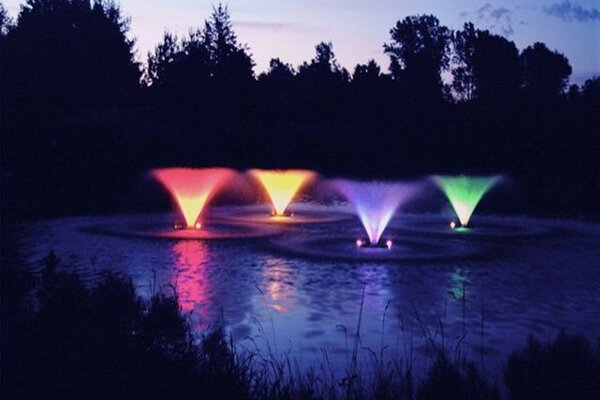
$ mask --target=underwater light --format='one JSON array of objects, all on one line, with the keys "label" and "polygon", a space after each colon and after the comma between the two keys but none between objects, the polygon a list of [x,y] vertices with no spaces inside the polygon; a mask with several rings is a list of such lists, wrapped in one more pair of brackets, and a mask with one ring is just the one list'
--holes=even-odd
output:
[{"label": "underwater light", "polygon": [[357,239],[355,243],[358,248],[365,248],[382,249],[386,249],[391,250],[393,244],[392,240],[388,240],[384,242],[379,242],[373,243],[369,240]]},{"label": "underwater light", "polygon": [[455,221],[451,221],[450,223],[450,227],[451,229],[455,229],[457,226],[456,222]]},{"label": "underwater light", "polygon": [[278,214],[276,210],[272,210],[271,213],[271,217],[285,217],[290,218],[294,216],[295,214],[294,212],[288,211],[284,211],[283,213],[279,214]]}]

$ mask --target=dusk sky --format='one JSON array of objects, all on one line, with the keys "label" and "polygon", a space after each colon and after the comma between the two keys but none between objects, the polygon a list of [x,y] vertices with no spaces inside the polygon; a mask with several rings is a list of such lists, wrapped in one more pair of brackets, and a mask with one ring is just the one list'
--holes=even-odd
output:
[{"label": "dusk sky", "polygon": [[[364,63],[373,57],[386,71],[389,64],[381,46],[389,39],[389,31],[396,21],[410,15],[427,13],[437,16],[443,24],[452,29],[459,29],[465,21],[471,21],[479,28],[503,35],[514,41],[520,50],[537,41],[545,42],[550,49],[558,50],[567,56],[573,68],[572,82],[581,83],[591,76],[600,74],[600,0],[563,1],[559,0],[526,1],[520,0],[458,0],[452,1],[414,0],[279,0],[232,0],[223,3],[228,5],[239,41],[248,45],[256,63],[255,72],[259,73],[267,69],[270,58],[277,57],[296,66],[314,56],[314,45],[321,41],[332,41],[338,61],[351,71],[357,63]],[[192,27],[201,27],[217,1],[187,0],[121,0],[120,5],[125,15],[131,17],[131,36],[135,37],[139,60],[145,62],[147,53],[159,42],[165,29],[183,35]],[[16,17],[22,0],[4,0],[10,15]]]}]

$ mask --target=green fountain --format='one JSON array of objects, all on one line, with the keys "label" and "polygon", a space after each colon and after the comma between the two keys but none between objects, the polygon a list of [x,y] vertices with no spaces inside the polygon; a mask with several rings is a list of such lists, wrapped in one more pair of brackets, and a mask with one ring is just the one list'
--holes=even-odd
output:
[{"label": "green fountain", "polygon": [[468,227],[470,219],[475,209],[486,192],[498,182],[501,176],[477,177],[472,177],[461,175],[457,176],[434,176],[433,179],[446,196],[450,203],[460,222],[460,226],[457,226],[456,222],[452,221],[450,225],[452,229]]}]

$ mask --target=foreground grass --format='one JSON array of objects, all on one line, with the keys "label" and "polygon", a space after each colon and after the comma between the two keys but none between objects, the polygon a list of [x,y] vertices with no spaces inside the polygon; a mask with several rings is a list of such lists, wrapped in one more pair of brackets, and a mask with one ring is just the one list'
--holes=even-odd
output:
[{"label": "foreground grass", "polygon": [[[159,292],[147,301],[137,298],[132,282],[108,275],[94,288],[87,288],[78,277],[57,271],[59,260],[51,253],[45,260],[41,278],[37,281],[24,271],[17,268],[17,262],[3,251],[2,268],[2,286],[1,395],[3,399],[365,399],[499,399],[500,395],[496,385],[485,380],[474,365],[466,363],[455,364],[442,351],[425,376],[417,381],[413,377],[411,366],[395,359],[385,363],[375,356],[374,371],[366,377],[356,361],[358,338],[353,347],[350,365],[340,378],[328,366],[326,352],[320,367],[302,371],[290,358],[252,352],[239,352],[219,328],[204,335],[198,345],[185,315],[181,315],[176,297]],[[582,337],[561,334],[552,344],[542,344],[531,338],[525,348],[515,351],[507,360],[505,372],[506,395],[511,399],[600,399],[600,347],[594,348]]]}]

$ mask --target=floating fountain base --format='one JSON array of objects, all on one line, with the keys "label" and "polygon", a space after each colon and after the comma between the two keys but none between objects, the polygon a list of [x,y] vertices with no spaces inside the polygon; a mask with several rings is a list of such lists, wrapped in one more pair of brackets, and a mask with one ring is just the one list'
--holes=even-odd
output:
[{"label": "floating fountain base", "polygon": [[266,224],[295,224],[320,223],[347,220],[351,219],[352,215],[346,212],[332,211],[322,206],[316,205],[295,205],[298,210],[291,212],[287,212],[282,215],[273,214],[265,207],[261,205],[259,206],[250,206],[228,207],[221,209],[218,207],[211,208],[211,213],[223,220],[234,222]]},{"label": "floating fountain base", "polygon": [[478,216],[475,222],[470,221],[467,225],[463,225],[457,220],[449,222],[446,218],[432,215],[404,215],[392,221],[391,227],[405,233],[418,233],[432,235],[450,235],[457,238],[461,237],[466,238],[525,238],[560,234],[561,230],[551,224],[541,223],[538,221],[531,223],[531,219],[524,217]]},{"label": "floating fountain base", "polygon": [[468,231],[473,227],[469,224],[470,225],[465,225],[459,222],[453,221],[451,221],[449,225],[452,230],[454,230],[458,232],[464,232]]},{"label": "floating fountain base", "polygon": [[393,243],[390,239],[384,242],[380,241],[376,243],[372,243],[368,240],[362,239],[358,239],[356,242],[356,246],[359,248],[381,249],[391,250]]},{"label": "floating fountain base", "polygon": [[350,241],[347,233],[334,233],[326,229],[320,229],[313,232],[289,232],[273,238],[269,241],[276,249],[300,256],[314,258],[319,260],[328,259],[363,262],[361,261],[387,261],[393,262],[402,261],[410,262],[431,261],[446,261],[458,259],[472,259],[486,256],[488,247],[483,243],[479,242],[475,243],[457,238],[430,238],[419,235],[402,235],[395,231],[393,244],[383,240],[376,244],[372,244],[367,240],[359,239],[361,243]]},{"label": "floating fountain base", "polygon": [[203,229],[203,225],[199,222],[195,222],[194,226],[188,226],[184,223],[177,222],[173,224],[173,228],[175,231],[186,230],[193,231],[197,231]]},{"label": "floating fountain base", "polygon": [[92,233],[124,237],[140,237],[160,239],[180,239],[203,240],[236,239],[271,236],[281,232],[275,224],[266,226],[224,220],[208,216],[204,220],[202,224],[198,222],[191,227],[179,222],[173,223],[169,221],[171,215],[159,214],[154,215],[136,216],[127,219],[116,225],[97,225],[85,227],[85,231]]},{"label": "floating fountain base", "polygon": [[290,211],[284,211],[283,213],[279,214],[275,211],[271,211],[271,217],[276,218],[291,218],[295,216],[295,213]]}]

